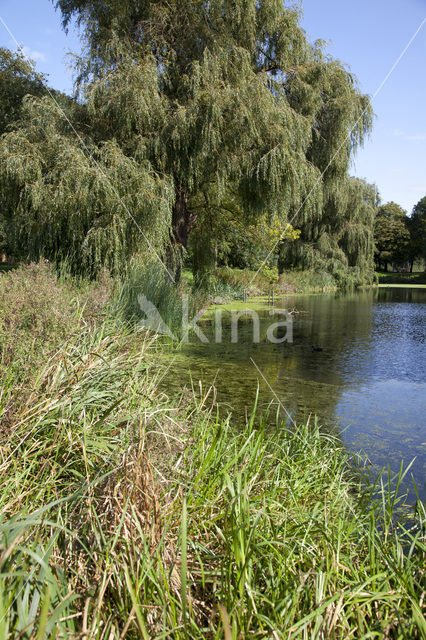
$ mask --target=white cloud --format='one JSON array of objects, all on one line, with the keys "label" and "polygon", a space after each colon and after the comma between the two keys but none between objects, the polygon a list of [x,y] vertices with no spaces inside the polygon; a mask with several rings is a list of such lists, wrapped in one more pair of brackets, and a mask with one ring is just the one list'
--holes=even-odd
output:
[{"label": "white cloud", "polygon": [[37,62],[38,61],[46,61],[46,57],[45,54],[37,50],[34,50],[27,46],[23,46],[25,47],[22,47],[22,51],[25,56]]},{"label": "white cloud", "polygon": [[426,134],[420,134],[416,135],[409,135],[405,137],[406,140],[411,141],[425,141],[426,139]]},{"label": "white cloud", "polygon": [[393,135],[402,139],[405,141],[416,141],[414,142],[422,141],[426,141],[426,134],[421,134],[409,135],[407,134],[403,131],[399,129],[395,129],[393,132]]}]

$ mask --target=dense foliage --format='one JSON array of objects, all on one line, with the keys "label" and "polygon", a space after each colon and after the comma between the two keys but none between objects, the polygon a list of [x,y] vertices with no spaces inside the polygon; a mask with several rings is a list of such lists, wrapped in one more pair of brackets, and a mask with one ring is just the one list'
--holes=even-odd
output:
[{"label": "dense foliage", "polygon": [[[38,76],[33,65],[27,61],[22,54],[17,54],[3,47],[0,47],[0,136],[21,116],[22,101],[26,94],[43,95],[45,90],[42,77]],[[8,217],[5,213],[5,206],[7,209],[7,186],[3,182],[1,186],[0,233],[0,253],[2,254],[8,248],[8,238],[10,234],[10,225]]]},{"label": "dense foliage", "polygon": [[0,134],[4,133],[9,125],[19,118],[23,99],[27,94],[38,95],[43,95],[46,91],[43,77],[36,73],[34,66],[20,53],[15,53],[3,47],[0,47]]},{"label": "dense foliage", "polygon": [[[275,0],[166,2],[162,0],[136,3],[88,0],[62,0],[57,2],[66,28],[75,17],[83,30],[86,51],[79,65],[79,102],[69,107],[65,116],[48,98],[28,100],[14,131],[3,138],[0,151],[5,216],[12,220],[8,241],[11,250],[34,257],[64,254],[77,269],[93,270],[104,264],[117,269],[142,245],[167,256],[169,267],[179,276],[179,263],[193,231],[197,232],[198,246],[211,246],[211,227],[219,228],[229,200],[237,201],[239,221],[267,215],[270,220],[278,220],[283,229],[296,212],[296,227],[306,230],[323,220],[330,208],[338,209],[352,151],[360,144],[371,125],[371,108],[367,97],[360,94],[353,76],[337,61],[325,56],[319,45],[311,46],[299,24],[299,12]],[[215,254],[208,250],[202,252],[213,260]]]},{"label": "dense foliage", "polygon": [[376,187],[356,178],[343,178],[335,189],[329,196],[319,216],[309,219],[303,225],[302,212],[297,214],[295,224],[301,228],[302,232],[300,239],[294,243],[284,242],[281,247],[279,264],[281,271],[289,268],[308,269],[331,274],[341,284],[350,283],[355,285],[372,282],[374,273],[373,251],[374,247],[373,227],[378,203],[378,197]]},{"label": "dense foliage", "polygon": [[410,239],[408,251],[411,271],[416,259],[421,259],[426,263],[426,195],[415,206],[411,216],[408,221],[408,228],[410,235]]},{"label": "dense foliage", "polygon": [[377,268],[387,271],[389,265],[400,271],[413,271],[413,266],[417,261],[417,269],[424,267],[426,256],[426,197],[417,202],[410,217],[396,202],[390,202],[379,207],[374,226],[375,248],[375,260]]},{"label": "dense foliage", "polygon": [[[63,110],[48,97],[38,99],[29,97],[24,102],[19,127],[4,138],[0,150],[0,171],[3,201],[2,216],[7,228],[7,248],[11,253],[37,259],[42,255],[51,258],[67,259],[74,268],[87,272],[105,265],[116,271],[123,265],[129,255],[147,244],[147,232],[150,244],[159,244],[164,236],[173,189],[168,181],[151,172],[145,163],[139,163],[125,154],[113,139],[98,145],[88,138],[76,141],[72,125],[63,116]],[[72,118],[74,109],[69,112]]]},{"label": "dense foliage", "polygon": [[418,258],[425,256],[424,207],[419,204],[410,220],[384,214],[375,186],[348,176],[352,155],[371,127],[372,115],[369,100],[359,92],[355,78],[337,61],[325,55],[319,44],[310,45],[300,25],[298,11],[273,0],[234,2],[192,0],[182,3],[160,0],[136,3],[89,0],[61,0],[57,3],[66,29],[75,18],[83,31],[84,54],[78,63],[77,97],[73,100],[44,87],[45,79],[20,55],[0,49],[0,131],[5,132],[0,141],[0,251],[16,258],[67,260],[75,272],[94,273],[104,266],[118,273],[134,254],[149,253],[164,261],[171,275],[179,278],[182,258],[187,259],[200,279],[220,265],[252,269],[278,267],[280,271],[311,270],[329,275],[339,284],[361,284],[373,282],[374,255],[377,268]]},{"label": "dense foliage", "polygon": [[390,202],[381,206],[378,210],[375,222],[374,232],[375,234],[375,259],[379,268],[383,268],[387,272],[389,263],[395,263],[399,264],[407,260],[408,255],[410,235],[407,226],[407,218],[406,211],[394,202]]}]

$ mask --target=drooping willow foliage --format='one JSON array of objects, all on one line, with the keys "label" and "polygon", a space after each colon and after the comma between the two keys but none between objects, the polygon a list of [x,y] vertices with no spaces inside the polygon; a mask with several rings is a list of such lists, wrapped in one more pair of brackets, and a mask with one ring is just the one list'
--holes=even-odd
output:
[{"label": "drooping willow foliage", "polygon": [[286,269],[311,269],[331,274],[339,284],[359,285],[374,282],[374,223],[378,205],[378,195],[376,187],[358,178],[345,178],[341,180],[339,187],[328,199],[320,217],[300,227],[302,232],[299,239],[291,243],[283,242],[281,246],[279,264],[282,271]]},{"label": "drooping willow foliage", "polygon": [[[320,171],[306,158],[310,136],[310,122],[292,109],[285,98],[276,96],[265,85],[267,74],[254,73],[248,53],[241,48],[230,52],[219,49],[213,53],[206,49],[201,59],[193,64],[190,73],[180,79],[179,102],[170,100],[163,88],[166,79],[155,73],[156,61],[148,56],[139,58],[122,56],[120,66],[92,83],[87,93],[89,112],[109,127],[101,133],[103,139],[114,135],[127,153],[140,161],[148,160],[159,174],[170,176],[175,190],[175,201],[172,212],[172,239],[186,249],[190,234],[197,225],[201,240],[209,236],[216,221],[209,220],[211,214],[220,218],[221,202],[225,208],[231,187],[246,215],[258,215],[264,212],[277,213],[284,219],[289,203],[300,206],[306,198],[312,209],[318,208],[322,200]],[[213,199],[216,205],[213,209],[199,204]]]},{"label": "drooping willow foliage", "polygon": [[302,231],[300,238],[296,243],[283,242],[280,248],[279,266],[282,271],[286,269],[312,269],[332,274],[339,283],[359,285],[372,282],[374,277],[374,220],[378,202],[378,194],[375,186],[348,176],[348,172],[353,153],[362,142],[372,123],[372,113],[368,98],[359,93],[354,77],[346,72],[338,62],[331,60],[324,61],[322,51],[317,49],[314,54],[315,62],[304,73],[289,79],[294,93],[301,92],[303,96],[307,87],[312,84],[321,90],[321,105],[315,112],[311,144],[307,155],[311,162],[321,171],[323,203],[321,208],[313,212],[306,201],[302,207],[294,207],[290,218],[293,225]]},{"label": "drooping willow foliage", "polygon": [[127,0],[59,0],[56,4],[62,14],[65,29],[76,18],[84,33],[85,55],[79,63],[79,102],[70,117],[86,142],[86,149],[49,101],[29,101],[15,132],[3,138],[1,145],[2,174],[8,196],[5,208],[11,222],[12,245],[33,255],[39,252],[74,256],[77,263],[93,268],[102,263],[117,267],[143,242],[146,229],[152,250],[161,252],[168,243],[174,250],[164,251],[172,268],[178,271],[176,256],[182,256],[195,229],[198,243],[211,245],[211,233],[230,197],[237,200],[242,215],[249,217],[267,215],[284,223],[297,211],[297,226],[307,229],[322,220],[348,170],[350,156],[371,126],[371,108],[367,97],[360,94],[355,81],[339,62],[326,57],[319,46],[311,46],[299,24],[299,12],[277,0]]},{"label": "drooping willow foliage", "polygon": [[17,130],[8,134],[0,146],[0,174],[3,206],[2,217],[7,226],[8,252],[36,260],[42,256],[54,259],[66,259],[75,271],[91,273],[103,265],[115,270],[120,269],[131,254],[145,244],[159,246],[164,239],[173,200],[173,188],[169,181],[153,173],[147,162],[140,163],[125,155],[120,147],[112,140],[96,145],[89,138],[76,145],[74,134],[63,116],[62,110],[48,98],[27,98]]}]

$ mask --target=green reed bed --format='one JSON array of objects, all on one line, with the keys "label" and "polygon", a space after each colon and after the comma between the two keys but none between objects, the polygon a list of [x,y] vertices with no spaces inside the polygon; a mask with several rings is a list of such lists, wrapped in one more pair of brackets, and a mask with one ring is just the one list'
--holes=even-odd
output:
[{"label": "green reed bed", "polygon": [[370,487],[358,481],[340,442],[323,432],[315,421],[293,428],[270,415],[256,417],[255,409],[244,430],[236,434],[229,419],[219,418],[211,407],[209,394],[198,397],[184,393],[173,401],[157,391],[164,359],[157,338],[142,332],[134,333],[110,316],[95,324],[77,314],[76,325],[65,342],[50,351],[43,366],[17,398],[12,375],[3,375],[0,446],[0,638],[45,638],[114,639],[130,638],[425,638],[425,515],[421,501],[405,521],[392,518],[399,502],[388,489],[388,478]]}]

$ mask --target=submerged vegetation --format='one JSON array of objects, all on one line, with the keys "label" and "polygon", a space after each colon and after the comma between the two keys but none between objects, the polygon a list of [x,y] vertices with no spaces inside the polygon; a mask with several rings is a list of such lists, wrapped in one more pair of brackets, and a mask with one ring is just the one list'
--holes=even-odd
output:
[{"label": "submerged vegetation", "polygon": [[[257,416],[255,406],[243,432],[234,432],[231,417],[219,418],[207,391],[170,399],[156,388],[165,363],[156,335],[134,330],[114,313],[109,282],[85,284],[63,276],[58,280],[46,264],[1,275],[1,352],[9,375],[2,376],[1,415],[0,628],[2,637],[173,638],[304,637],[348,638],[356,632],[357,637],[425,638],[424,605],[425,566],[424,513],[421,501],[407,521],[392,519],[399,502],[383,478],[374,486],[362,481],[340,443],[314,422],[294,426],[275,419],[273,411]],[[65,324],[43,324],[43,341],[32,341],[46,305],[46,290],[55,287],[55,305]],[[4,305],[15,300],[15,332],[4,333]],[[31,287],[32,298],[21,295]]]}]

